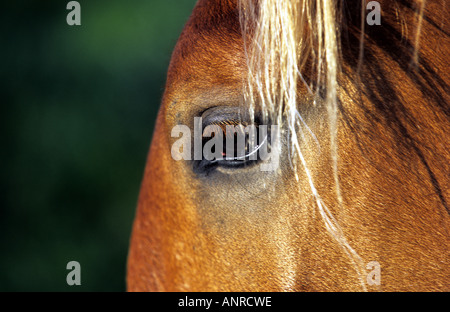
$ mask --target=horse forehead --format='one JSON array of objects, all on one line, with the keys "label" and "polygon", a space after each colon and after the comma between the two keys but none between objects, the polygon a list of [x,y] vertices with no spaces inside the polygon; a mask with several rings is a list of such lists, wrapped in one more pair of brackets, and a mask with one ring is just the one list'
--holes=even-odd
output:
[{"label": "horse forehead", "polygon": [[242,78],[245,73],[246,64],[243,41],[239,21],[239,15],[236,1],[199,1],[196,6],[179,39],[172,56],[168,74],[168,86],[173,85],[179,88],[184,86],[189,88],[202,87],[207,85],[242,84]]}]

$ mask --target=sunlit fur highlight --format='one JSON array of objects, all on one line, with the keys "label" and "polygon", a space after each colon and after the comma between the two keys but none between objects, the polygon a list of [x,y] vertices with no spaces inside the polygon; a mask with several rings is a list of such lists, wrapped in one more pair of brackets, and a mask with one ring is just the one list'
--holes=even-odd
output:
[{"label": "sunlit fur highlight", "polygon": [[[306,126],[309,132],[314,135],[304,122],[298,111],[298,100],[301,95],[298,86],[302,83],[311,101],[324,101],[327,109],[330,139],[330,151],[333,167],[336,194],[338,205],[343,205],[338,178],[338,148],[337,144],[338,106],[338,79],[340,67],[339,45],[340,33],[339,21],[342,13],[337,9],[338,1],[320,0],[264,0],[255,2],[251,0],[241,0],[239,4],[240,20],[246,52],[248,75],[244,85],[244,93],[251,115],[255,114],[256,106],[262,113],[263,119],[279,125],[285,124],[290,136],[289,157],[298,181],[297,166],[301,165],[307,177],[311,192],[314,196],[317,209],[323,220],[328,231],[349,257],[358,275],[362,289],[366,290],[363,274],[364,268],[360,257],[347,241],[340,226],[323,201],[315,186],[310,170],[301,150],[302,127]],[[425,1],[423,0],[420,5],[413,63],[417,63],[417,52],[419,43],[420,29]],[[362,1],[360,56],[358,68],[363,61],[365,8],[365,1]],[[302,74],[307,60],[313,63],[315,76],[306,81]]]}]

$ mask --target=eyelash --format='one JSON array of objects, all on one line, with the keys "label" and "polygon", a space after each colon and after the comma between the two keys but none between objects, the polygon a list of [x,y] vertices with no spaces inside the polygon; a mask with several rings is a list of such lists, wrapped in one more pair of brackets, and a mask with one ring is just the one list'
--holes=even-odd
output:
[{"label": "eyelash", "polygon": [[[208,160],[203,156],[202,160],[194,162],[194,168],[196,172],[201,172],[208,173],[217,168],[218,167],[231,168],[235,169],[252,166],[258,162],[257,155],[259,149],[264,145],[269,143],[269,138],[267,134],[262,140],[259,138],[260,132],[259,134],[258,124],[248,128],[246,132],[244,128],[249,126],[240,121],[232,120],[223,120],[217,121],[203,127],[202,144],[202,149],[204,148],[205,144],[215,136],[217,130],[223,135],[222,144],[222,152],[221,150],[222,159],[216,159]],[[233,156],[227,156],[227,138],[230,139],[226,126],[233,126],[235,131],[233,131]],[[240,153],[238,144],[241,143],[238,138],[239,135],[245,135],[244,144],[244,151]],[[204,136],[207,126],[212,126],[216,131],[210,131],[211,136]],[[253,141],[250,134],[253,129]],[[215,150],[210,152],[215,153]]]}]

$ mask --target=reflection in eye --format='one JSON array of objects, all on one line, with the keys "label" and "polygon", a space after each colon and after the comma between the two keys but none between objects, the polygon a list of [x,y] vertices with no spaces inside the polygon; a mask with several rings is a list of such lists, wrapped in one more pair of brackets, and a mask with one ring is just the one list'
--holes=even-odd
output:
[{"label": "reflection in eye", "polygon": [[217,106],[208,109],[202,113],[201,117],[199,133],[202,133],[200,144],[201,153],[198,154],[199,158],[195,158],[193,164],[194,172],[201,174],[207,174],[218,168],[239,169],[252,166],[258,163],[260,160],[265,161],[261,156],[267,155],[267,152],[270,148],[270,136],[265,125],[261,125],[259,115],[252,119],[247,111],[239,107],[223,106]]},{"label": "reflection in eye", "polygon": [[257,161],[258,150],[264,145],[268,143],[268,138],[267,131],[261,131],[257,125],[245,123],[239,120],[228,119],[226,120],[215,120],[212,124],[208,125],[204,128],[202,137],[205,157],[211,164],[216,163],[223,166],[232,166],[247,165],[252,161]]}]

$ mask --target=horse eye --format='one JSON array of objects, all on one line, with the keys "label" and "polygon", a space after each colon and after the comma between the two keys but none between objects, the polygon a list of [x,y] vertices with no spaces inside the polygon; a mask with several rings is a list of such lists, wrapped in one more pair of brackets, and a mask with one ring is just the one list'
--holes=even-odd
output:
[{"label": "horse eye", "polygon": [[228,113],[224,114],[219,119],[217,115],[210,115],[203,121],[202,144],[203,153],[201,160],[194,161],[194,171],[198,173],[208,173],[219,167],[237,169],[252,166],[258,162],[258,150],[269,142],[268,134],[260,131],[259,126],[256,122],[250,122],[242,117],[239,113],[238,115]]},{"label": "horse eye", "polygon": [[267,143],[267,136],[264,138],[259,138],[258,129],[257,125],[246,125],[228,120],[218,124],[208,125],[203,132],[202,141],[203,153],[202,160],[195,164],[197,170],[210,171],[218,167],[231,168],[237,169],[254,165],[258,160],[258,151],[262,145]]}]

